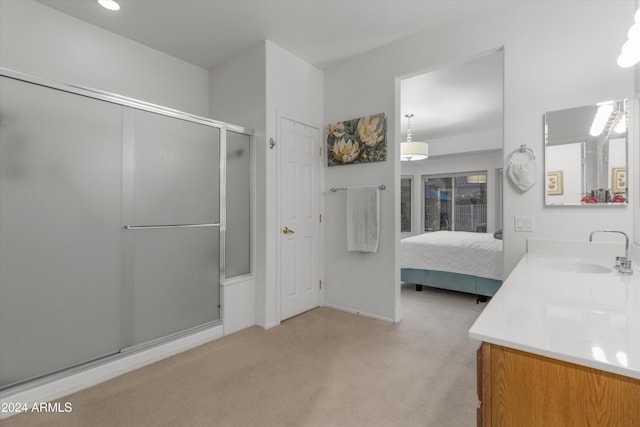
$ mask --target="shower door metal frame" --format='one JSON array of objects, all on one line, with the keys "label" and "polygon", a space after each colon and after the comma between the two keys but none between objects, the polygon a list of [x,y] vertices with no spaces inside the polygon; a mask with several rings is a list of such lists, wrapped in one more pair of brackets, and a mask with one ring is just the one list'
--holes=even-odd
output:
[{"label": "shower door metal frame", "polygon": [[[106,102],[199,124],[219,129],[220,133],[219,162],[219,181],[220,189],[219,198],[220,210],[218,223],[192,224],[122,225],[122,230],[129,230],[163,228],[220,227],[219,246],[219,302],[221,297],[222,284],[225,279],[226,181],[226,138],[227,130],[250,136],[253,140],[254,131],[241,126],[227,123],[188,113],[151,103],[100,90],[37,76],[10,69],[5,67],[0,67],[0,76]],[[44,380],[51,379],[127,355],[139,350],[157,345],[222,323],[220,310],[220,319],[184,330],[143,343],[129,347],[122,346],[118,353],[95,360],[68,367],[58,371],[11,385],[2,390],[2,394],[7,391]]]}]

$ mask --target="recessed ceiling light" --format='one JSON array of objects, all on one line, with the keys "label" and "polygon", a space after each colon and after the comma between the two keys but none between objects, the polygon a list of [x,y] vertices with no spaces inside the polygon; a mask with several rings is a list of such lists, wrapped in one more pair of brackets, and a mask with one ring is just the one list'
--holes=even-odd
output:
[{"label": "recessed ceiling light", "polygon": [[98,3],[103,7],[109,10],[116,11],[120,9],[119,5],[116,1],[112,0],[98,0]]}]

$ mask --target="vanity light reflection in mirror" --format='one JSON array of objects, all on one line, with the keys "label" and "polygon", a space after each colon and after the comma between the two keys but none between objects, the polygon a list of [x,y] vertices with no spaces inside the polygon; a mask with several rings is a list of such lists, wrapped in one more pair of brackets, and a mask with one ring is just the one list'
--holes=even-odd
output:
[{"label": "vanity light reflection in mirror", "polygon": [[627,146],[628,104],[626,99],[622,99],[567,109],[548,112],[544,115],[545,137],[545,205],[627,205],[629,190],[627,186]]}]

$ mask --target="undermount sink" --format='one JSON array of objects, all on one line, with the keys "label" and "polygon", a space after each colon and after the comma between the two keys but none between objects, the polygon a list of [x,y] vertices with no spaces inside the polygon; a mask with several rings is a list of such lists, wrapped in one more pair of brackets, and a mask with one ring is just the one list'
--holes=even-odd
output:
[{"label": "undermount sink", "polygon": [[553,270],[565,272],[570,272],[588,274],[603,274],[612,272],[611,268],[597,264],[590,263],[586,262],[576,261],[555,261],[553,262],[549,262],[542,265],[544,267]]}]

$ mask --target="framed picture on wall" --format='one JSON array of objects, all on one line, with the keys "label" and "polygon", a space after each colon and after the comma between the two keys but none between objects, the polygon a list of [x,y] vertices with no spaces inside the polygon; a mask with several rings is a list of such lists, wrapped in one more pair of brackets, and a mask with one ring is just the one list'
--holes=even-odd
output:
[{"label": "framed picture on wall", "polygon": [[384,113],[380,113],[355,119],[347,120],[327,126],[327,136],[328,166],[345,165],[376,162],[386,160],[387,152],[386,129],[386,117]]},{"label": "framed picture on wall", "polygon": [[627,188],[626,181],[626,167],[613,167],[612,170],[611,185],[611,189],[613,194],[621,193],[625,193]]},{"label": "framed picture on wall", "polygon": [[563,195],[563,171],[551,171],[547,173],[547,195]]}]

